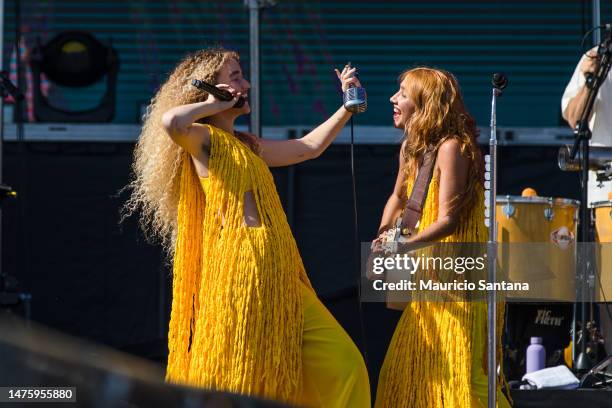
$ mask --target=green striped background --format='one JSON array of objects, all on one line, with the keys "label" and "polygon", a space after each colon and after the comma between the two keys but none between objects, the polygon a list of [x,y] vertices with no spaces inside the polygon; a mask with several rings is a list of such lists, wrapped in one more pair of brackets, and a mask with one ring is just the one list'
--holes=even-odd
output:
[{"label": "green striped background", "polygon": [[[314,125],[328,115],[340,104],[333,68],[349,61],[360,68],[360,75],[369,95],[369,112],[359,117],[360,125],[388,125],[392,117],[388,97],[395,91],[397,75],[404,69],[419,64],[430,64],[455,72],[462,86],[468,106],[481,125],[487,125],[490,107],[490,77],[493,72],[505,72],[511,80],[499,110],[498,122],[504,126],[558,126],[561,95],[581,52],[580,41],[584,28],[590,25],[590,1],[517,0],[513,1],[284,1],[280,0],[277,5],[263,11],[261,31],[263,126]],[[211,1],[112,1],[31,0],[20,2],[25,42],[32,45],[38,35],[44,40],[63,30],[88,30],[104,41],[111,38],[120,55],[121,67],[119,78],[116,123],[134,123],[138,121],[140,105],[147,102],[178,59],[187,52],[215,43],[235,49],[242,54],[244,68],[248,71],[248,13],[241,0]],[[71,108],[94,106],[103,89],[99,85],[80,92],[54,89],[53,96],[59,105]],[[6,2],[4,59],[7,67],[15,29],[15,0]],[[609,0],[601,2],[603,23],[612,20],[612,7]]]}]

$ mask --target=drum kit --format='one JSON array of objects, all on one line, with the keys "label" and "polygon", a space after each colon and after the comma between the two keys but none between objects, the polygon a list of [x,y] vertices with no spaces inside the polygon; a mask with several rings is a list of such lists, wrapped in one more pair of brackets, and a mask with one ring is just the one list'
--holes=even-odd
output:
[{"label": "drum kit", "polygon": [[[503,270],[512,281],[534,282],[534,275],[548,273],[548,277],[556,276],[564,282],[555,282],[568,287],[553,289],[550,300],[574,301],[573,282],[568,282],[565,278],[575,276],[577,251],[575,245],[578,235],[580,201],[569,199],[538,196],[536,191],[527,187],[520,196],[497,196],[497,221],[499,226],[497,236],[501,254],[500,261]],[[597,293],[592,294],[595,301],[607,302],[612,300],[612,190],[608,195],[608,200],[590,203],[592,217],[598,252],[596,258],[599,286]],[[590,170],[597,172],[597,180],[601,182],[612,180],[612,147],[598,147],[591,147]],[[566,171],[580,171],[580,162],[569,159],[570,146],[562,146],[559,151],[558,160],[560,169]],[[516,254],[521,254],[526,256],[510,256],[509,251],[503,249],[510,244],[516,245]],[[537,253],[540,259],[521,259]],[[546,247],[537,245],[547,243]]]},{"label": "drum kit", "polygon": [[508,294],[515,301],[564,301],[573,302],[575,298],[575,279],[577,250],[576,241],[578,225],[578,216],[580,204],[577,200],[537,196],[535,190],[529,188],[524,190],[521,196],[497,196],[498,246],[500,272],[512,282],[529,282],[530,290],[520,294]]},{"label": "drum kit", "polygon": [[[499,269],[503,278],[515,282],[530,282],[530,290],[526,293],[509,293],[507,300],[511,302],[579,302],[588,302],[592,308],[593,302],[612,302],[612,192],[608,193],[608,200],[591,202],[590,208],[593,242],[576,244],[579,239],[580,201],[564,198],[540,197],[534,189],[526,188],[520,196],[496,196],[498,257]],[[612,147],[592,146],[588,169],[596,172],[597,182],[612,181]],[[559,149],[558,162],[561,171],[578,171],[582,168],[578,160],[570,159],[570,146],[564,146]],[[588,253],[592,266],[588,274],[579,258],[581,253]],[[574,345],[581,340],[572,335]],[[592,249],[588,252],[583,250],[583,246]],[[573,327],[573,333],[580,329]]]}]

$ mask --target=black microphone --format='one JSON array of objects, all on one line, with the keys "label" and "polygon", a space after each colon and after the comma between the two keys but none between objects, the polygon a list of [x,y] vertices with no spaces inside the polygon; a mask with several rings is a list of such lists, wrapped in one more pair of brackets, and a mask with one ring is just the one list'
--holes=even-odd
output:
[{"label": "black microphone", "polygon": [[[218,99],[222,101],[230,101],[234,99],[234,97],[231,92],[217,87],[201,80],[193,79],[191,83],[192,85],[201,90],[213,95]],[[233,106],[235,108],[239,108],[245,105],[246,99],[241,96]]]},{"label": "black microphone", "polygon": [[500,73],[495,73],[493,76],[492,83],[493,87],[499,90],[503,90],[508,84],[508,80],[506,76],[504,74]]}]

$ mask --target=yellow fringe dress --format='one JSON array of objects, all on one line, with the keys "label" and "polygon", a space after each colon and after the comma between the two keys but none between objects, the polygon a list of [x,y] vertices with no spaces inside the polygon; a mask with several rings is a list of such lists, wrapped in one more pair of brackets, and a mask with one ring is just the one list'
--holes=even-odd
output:
[{"label": "yellow fringe dress", "polygon": [[[209,126],[211,137],[208,178],[200,181],[186,152],[182,164],[177,239],[175,249],[173,271],[173,297],[169,333],[169,351],[166,381],[262,397],[297,404],[329,407],[370,406],[369,385],[366,369],[358,349],[316,296],[311,286],[274,185],[273,177],[265,163],[242,142],[225,131]],[[253,193],[262,226],[252,228],[244,223],[245,192]]]},{"label": "yellow fringe dress", "polygon": [[[487,348],[487,307],[485,301],[412,301],[405,309],[394,333],[379,376],[375,408],[459,408],[486,407],[488,391],[486,354]],[[484,192],[480,190],[476,206],[464,212],[456,231],[441,242],[486,242],[489,234],[484,224]],[[418,229],[423,230],[438,219],[439,176],[436,171],[429,188]],[[508,401],[498,389],[497,407],[509,407]],[[503,306],[498,306],[498,315],[503,318]],[[411,192],[413,181],[408,181],[407,191]],[[498,316],[498,328],[502,327]],[[498,344],[498,362],[500,353]]]}]

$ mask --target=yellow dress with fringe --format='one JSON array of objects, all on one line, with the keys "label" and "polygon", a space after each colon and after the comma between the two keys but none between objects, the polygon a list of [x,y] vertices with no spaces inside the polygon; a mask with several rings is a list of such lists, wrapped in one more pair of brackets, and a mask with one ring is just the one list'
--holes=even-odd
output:
[{"label": "yellow dress with fringe", "polygon": [[[369,384],[363,359],[352,341],[319,300],[310,284],[267,165],[241,141],[225,131],[209,126],[211,137],[208,178],[198,178],[188,154],[183,157],[178,215],[178,229],[173,268],[173,298],[169,334],[169,351],[166,381],[260,397],[301,405],[333,407],[369,407]],[[245,192],[253,193],[261,221],[260,227],[245,226],[244,219]]]},{"label": "yellow dress with fringe", "polygon": [[[394,333],[379,376],[375,408],[460,408],[487,407],[487,386],[486,363],[487,335],[486,330],[487,307],[484,301],[414,301],[409,303],[403,313]],[[440,242],[487,242],[488,231],[484,224],[484,193],[480,189],[476,207],[464,212],[456,231]],[[421,231],[437,220],[439,183],[437,173],[430,184],[419,227]],[[498,407],[509,407],[509,403],[498,389]],[[498,326],[500,333],[503,316],[503,305],[498,305]],[[408,181],[407,192],[411,192],[413,181]],[[498,344],[498,359],[501,348]]]}]

